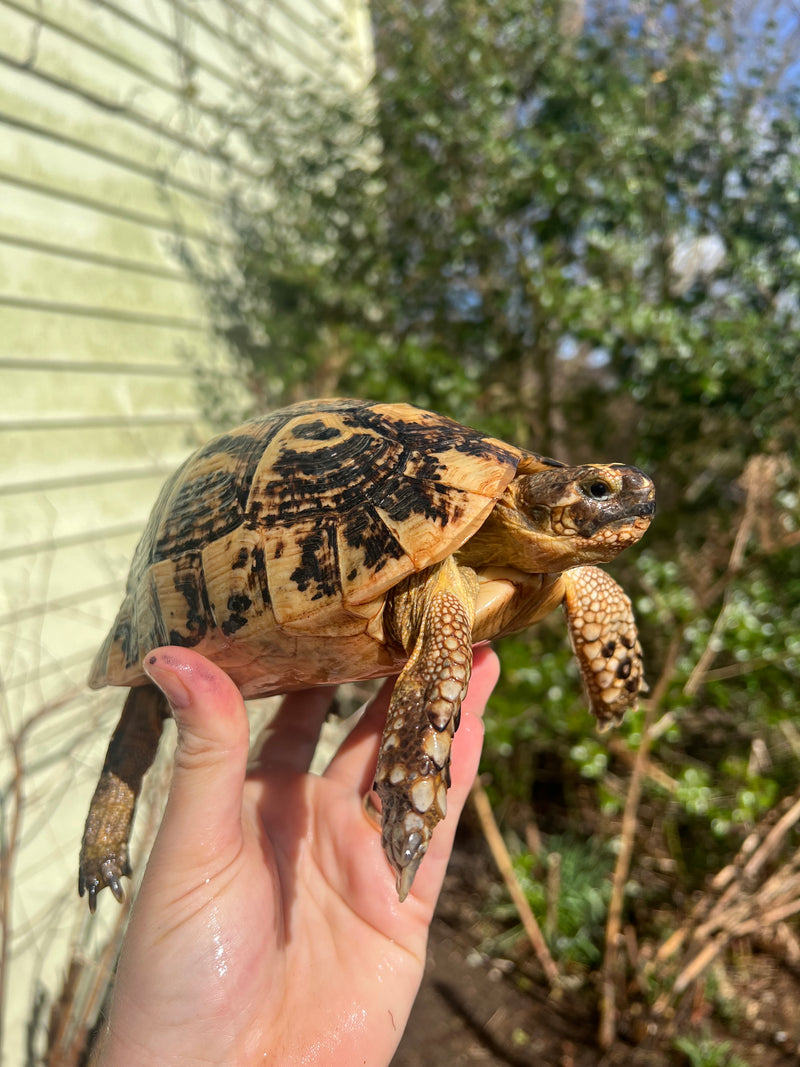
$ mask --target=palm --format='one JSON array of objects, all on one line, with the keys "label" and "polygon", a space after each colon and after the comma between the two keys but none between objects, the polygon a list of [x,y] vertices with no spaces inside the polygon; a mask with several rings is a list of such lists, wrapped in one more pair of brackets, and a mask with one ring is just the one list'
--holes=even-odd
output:
[{"label": "palm", "polygon": [[[209,802],[209,816],[188,826],[181,813],[168,810],[145,877],[122,958],[112,1024],[118,1035],[163,1032],[159,1055],[168,1062],[246,1063],[388,1064],[400,1038],[422,974],[428,928],[451,845],[457,816],[475,771],[480,744],[480,727],[468,711],[485,700],[497,674],[492,657],[477,655],[474,683],[454,750],[453,817],[440,826],[408,900],[399,904],[377,831],[363,812],[362,798],[369,788],[389,691],[385,689],[321,777],[305,773],[328,699],[320,692],[294,694],[286,700],[256,770],[248,775],[236,822],[218,816],[225,799]],[[201,744],[195,758],[202,762]]]}]

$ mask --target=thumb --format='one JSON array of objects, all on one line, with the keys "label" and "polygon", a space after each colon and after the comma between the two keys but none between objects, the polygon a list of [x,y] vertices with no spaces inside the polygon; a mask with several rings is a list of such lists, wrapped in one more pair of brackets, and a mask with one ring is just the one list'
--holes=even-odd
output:
[{"label": "thumb", "polygon": [[178,731],[173,774],[168,801],[147,874],[163,871],[173,884],[178,880],[212,876],[240,849],[242,838],[242,798],[249,748],[249,724],[242,697],[231,679],[215,665],[190,649],[170,647],[155,650],[144,659],[144,670],[169,700]]}]

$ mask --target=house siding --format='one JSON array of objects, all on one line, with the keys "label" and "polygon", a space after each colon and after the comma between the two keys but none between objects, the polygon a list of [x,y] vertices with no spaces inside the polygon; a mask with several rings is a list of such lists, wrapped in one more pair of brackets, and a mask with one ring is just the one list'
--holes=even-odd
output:
[{"label": "house siding", "polygon": [[[22,1041],[37,980],[52,993],[63,958],[57,947],[75,926],[74,871],[84,812],[119,703],[119,694],[88,695],[83,687],[89,663],[115,614],[133,548],[163,479],[209,432],[198,387],[198,369],[224,383],[229,407],[248,401],[228,356],[215,339],[202,299],[175,255],[178,240],[226,249],[217,214],[225,195],[226,172],[215,151],[223,136],[218,111],[247,97],[241,70],[256,58],[313,73],[334,54],[345,80],[362,81],[369,69],[369,30],[364,5],[354,2],[179,0],[0,0],[0,697],[6,754],[0,762],[15,891],[4,919],[16,998],[5,1006],[4,1063],[23,1062]],[[25,806],[14,824],[16,778],[24,773]],[[241,176],[252,172],[253,162],[242,156],[226,164]],[[334,17],[348,29],[345,46],[329,30]],[[46,920],[48,933],[44,942],[30,933]]]}]

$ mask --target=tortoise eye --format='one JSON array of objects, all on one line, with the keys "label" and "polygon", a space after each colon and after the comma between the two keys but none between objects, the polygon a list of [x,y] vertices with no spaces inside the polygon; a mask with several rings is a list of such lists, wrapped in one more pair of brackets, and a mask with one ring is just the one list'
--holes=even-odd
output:
[{"label": "tortoise eye", "polygon": [[606,500],[612,495],[613,490],[606,482],[596,479],[585,486],[585,492],[593,499],[599,501]]}]

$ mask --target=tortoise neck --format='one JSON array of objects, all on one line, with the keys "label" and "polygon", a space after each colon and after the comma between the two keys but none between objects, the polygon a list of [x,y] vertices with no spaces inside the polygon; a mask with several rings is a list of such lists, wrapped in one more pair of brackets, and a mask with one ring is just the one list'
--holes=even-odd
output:
[{"label": "tortoise neck", "polygon": [[583,561],[572,558],[571,546],[534,528],[518,506],[516,485],[512,484],[507,489],[483,524],[457,553],[457,562],[480,572],[489,567],[510,567],[526,574],[556,573]]}]

